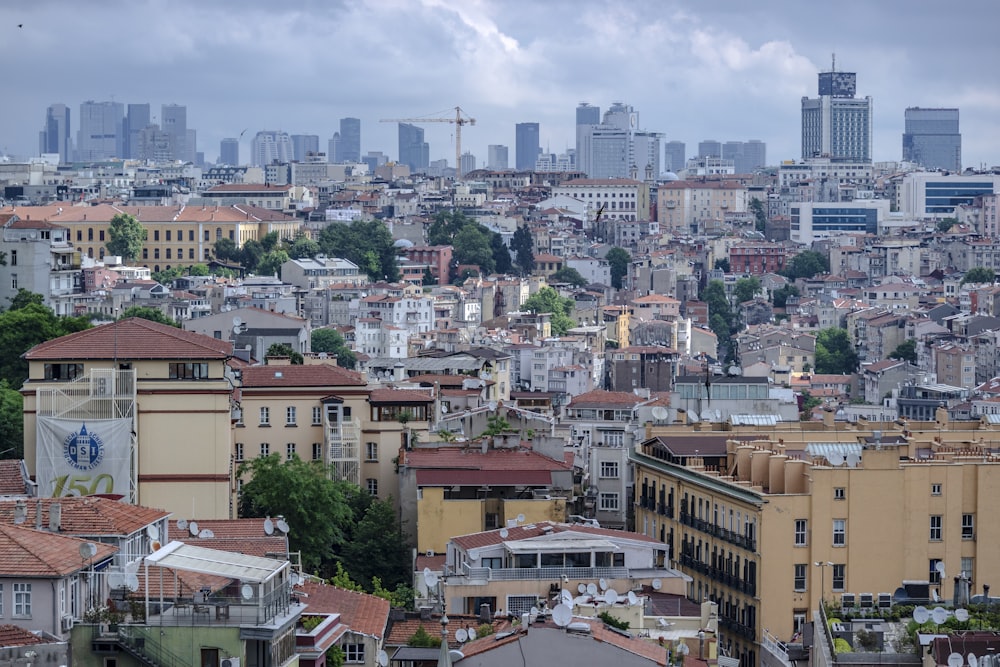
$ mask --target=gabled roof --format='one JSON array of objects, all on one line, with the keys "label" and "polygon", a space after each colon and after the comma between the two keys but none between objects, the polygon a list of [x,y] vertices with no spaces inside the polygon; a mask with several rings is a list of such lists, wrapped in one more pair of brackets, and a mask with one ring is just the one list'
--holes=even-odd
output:
[{"label": "gabled roof", "polygon": [[385,637],[390,608],[389,601],[366,593],[352,591],[323,583],[308,581],[299,588],[308,595],[309,613],[340,613],[342,620],[353,632],[380,639]]},{"label": "gabled roof", "polygon": [[[89,567],[88,561],[83,560],[80,555],[80,545],[85,544],[84,540],[26,527],[11,525],[0,525],[0,572],[9,577],[63,577]],[[97,550],[90,562],[99,562],[111,557],[119,550],[115,547],[99,543],[94,543]]]},{"label": "gabled roof", "polygon": [[67,360],[152,359],[195,360],[224,359],[232,353],[232,343],[140,318],[130,318],[63,336],[37,345],[23,355],[30,361],[39,360]]},{"label": "gabled roof", "polygon": [[265,518],[243,518],[241,519],[209,519],[196,521],[199,532],[207,530],[214,536],[205,538],[190,535],[189,531],[171,527],[170,537],[187,544],[223,551],[261,557],[277,557],[273,554],[286,554],[288,550],[287,536],[275,527],[269,536],[265,530]]},{"label": "gabled roof", "polygon": [[27,494],[27,482],[22,471],[22,460],[9,459],[7,460],[0,460],[0,496],[14,496]]},{"label": "gabled roof", "polygon": [[641,397],[633,393],[627,392],[617,392],[602,390],[593,390],[573,397],[568,408],[600,408],[623,407],[633,407],[647,402],[651,399]]},{"label": "gabled roof", "polygon": [[433,402],[433,397],[427,392],[416,390],[410,390],[387,388],[372,390],[369,399],[370,403],[375,404],[421,404]]},{"label": "gabled roof", "polygon": [[438,447],[401,452],[400,465],[416,470],[416,481],[418,486],[480,485],[487,484],[498,486],[518,485],[541,486],[551,486],[553,472],[570,471],[574,468],[571,463],[550,458],[529,449],[488,449],[484,454],[479,447]]},{"label": "gabled roof", "polygon": [[[50,509],[55,504],[61,505],[60,533],[65,535],[86,536],[127,536],[169,516],[169,512],[140,505],[133,505],[115,500],[93,496],[85,497],[74,496],[58,498],[33,498],[26,502],[27,515],[25,525],[36,525],[38,508],[42,511],[42,526],[48,526]],[[12,500],[0,500],[0,524],[14,525],[14,508],[18,501]]]},{"label": "gabled roof", "polygon": [[242,388],[275,387],[320,387],[347,386],[365,386],[367,383],[359,373],[331,364],[308,364],[302,365],[253,366],[244,368],[242,372]]},{"label": "gabled roof", "polygon": [[8,624],[0,625],[0,646],[7,648],[14,647],[46,643],[46,640],[39,636],[18,626]]}]

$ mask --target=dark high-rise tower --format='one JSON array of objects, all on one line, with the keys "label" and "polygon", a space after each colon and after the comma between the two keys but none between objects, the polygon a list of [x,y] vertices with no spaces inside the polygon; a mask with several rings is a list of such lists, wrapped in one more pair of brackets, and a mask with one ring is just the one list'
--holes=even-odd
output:
[{"label": "dark high-rise tower", "polygon": [[226,165],[235,166],[239,166],[239,151],[240,153],[239,139],[235,138],[226,138],[221,140],[220,145],[220,153],[219,162]]},{"label": "dark high-rise tower", "polygon": [[357,118],[348,117],[340,119],[340,146],[339,144],[340,155],[335,156],[334,162],[360,162],[361,158],[361,121]]},{"label": "dark high-rise tower", "polygon": [[145,103],[127,105],[127,113],[124,124],[125,156],[133,159],[139,157],[140,138],[140,133],[151,124],[150,104]]},{"label": "dark high-rise tower", "polygon": [[40,133],[40,153],[60,154],[60,163],[68,163],[71,158],[70,109],[64,104],[57,103],[52,105],[47,109],[44,128]]},{"label": "dark high-rise tower", "polygon": [[517,170],[522,171],[526,170],[530,171],[534,169],[540,150],[539,122],[529,122],[516,124],[515,151],[515,165]]},{"label": "dark high-rise tower", "polygon": [[416,125],[405,123],[398,123],[398,132],[399,163],[408,165],[413,172],[426,170],[429,165],[429,144],[424,141],[424,130]]},{"label": "dark high-rise tower", "polygon": [[926,108],[912,107],[906,109],[904,115],[905,126],[902,141],[902,157],[904,161],[914,162],[930,170],[940,169],[955,172],[961,172],[961,136],[959,128],[959,108]]},{"label": "dark high-rise tower", "polygon": [[124,104],[116,102],[98,102],[88,101],[81,104],[77,144],[77,159],[84,161],[99,161],[124,155]]}]

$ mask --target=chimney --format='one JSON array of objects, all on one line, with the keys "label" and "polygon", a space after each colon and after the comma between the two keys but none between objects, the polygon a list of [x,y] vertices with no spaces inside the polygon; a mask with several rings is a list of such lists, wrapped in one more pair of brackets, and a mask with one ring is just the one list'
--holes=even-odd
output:
[{"label": "chimney", "polygon": [[40,497],[37,502],[36,524],[35,529],[41,530],[43,526],[42,511],[42,503]]},{"label": "chimney", "polygon": [[481,622],[486,623],[492,623],[493,618],[490,606],[487,602],[480,605],[479,616]]},{"label": "chimney", "polygon": [[61,528],[61,503],[53,503],[50,505],[49,516],[49,530],[52,532],[59,532]]}]

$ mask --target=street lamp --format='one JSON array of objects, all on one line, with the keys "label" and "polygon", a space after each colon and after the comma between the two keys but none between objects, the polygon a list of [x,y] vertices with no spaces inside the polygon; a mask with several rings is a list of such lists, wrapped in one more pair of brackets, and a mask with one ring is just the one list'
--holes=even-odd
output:
[{"label": "street lamp", "polygon": [[820,562],[818,561],[814,563],[815,566],[820,568],[821,574],[821,581],[820,600],[822,605],[824,601],[825,589],[825,569],[828,567],[832,567],[833,563],[828,561],[826,562]]}]

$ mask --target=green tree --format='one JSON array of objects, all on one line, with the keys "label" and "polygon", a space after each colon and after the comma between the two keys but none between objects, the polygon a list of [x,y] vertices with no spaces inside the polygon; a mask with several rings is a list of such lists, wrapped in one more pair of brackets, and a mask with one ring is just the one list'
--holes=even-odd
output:
[{"label": "green tree", "polygon": [[213,250],[215,258],[221,262],[228,262],[232,261],[241,262],[241,252],[234,240],[227,238],[222,238],[215,242]]},{"label": "green tree", "polygon": [[787,299],[792,296],[799,296],[800,292],[796,286],[791,284],[787,284],[773,291],[772,296],[773,304],[775,308],[785,308],[787,304]]},{"label": "green tree", "polygon": [[310,258],[314,257],[321,252],[320,247],[318,242],[306,236],[301,236],[292,244],[288,251],[289,256],[293,259],[297,259]]},{"label": "green tree", "polygon": [[441,638],[433,636],[425,630],[423,624],[420,624],[418,628],[415,632],[407,641],[407,645],[411,647],[430,648],[437,648],[441,646]]},{"label": "green tree", "polygon": [[27,362],[22,356],[37,344],[90,327],[89,322],[84,318],[57,317],[49,307],[33,302],[22,307],[0,313],[0,379],[5,380],[11,388],[20,388],[28,374]]},{"label": "green tree", "polygon": [[495,261],[493,257],[493,251],[490,232],[483,226],[470,224],[462,228],[455,236],[453,242],[453,260],[459,265],[478,265],[483,275],[487,275],[495,271]]},{"label": "green tree", "polygon": [[359,522],[353,528],[350,539],[343,547],[341,557],[353,578],[359,581],[372,581],[376,579],[390,589],[407,581],[410,562],[407,545],[391,502],[374,498]]},{"label": "green tree", "polygon": [[968,283],[978,284],[982,283],[991,284],[995,282],[996,276],[995,271],[989,268],[980,266],[969,269],[962,278],[961,285]]},{"label": "green tree", "polygon": [[524,275],[530,274],[534,269],[534,257],[533,253],[534,243],[532,235],[527,226],[520,226],[514,233],[511,242],[511,249],[515,255],[515,261],[521,273]]},{"label": "green tree", "polygon": [[549,281],[556,283],[567,283],[575,287],[581,287],[587,284],[586,279],[574,268],[564,266],[549,276]]},{"label": "green tree", "polygon": [[44,295],[35,293],[25,289],[19,288],[16,294],[10,298],[11,304],[7,310],[18,310],[32,304],[44,306]]},{"label": "green tree", "polygon": [[256,270],[257,275],[278,275],[283,264],[289,260],[289,255],[284,249],[275,249],[264,253],[260,258]]},{"label": "green tree", "polygon": [[322,252],[328,256],[347,259],[362,268],[373,281],[397,281],[400,277],[397,259],[397,251],[391,234],[384,222],[377,220],[366,221],[358,219],[350,223],[332,223],[323,229],[318,240]]},{"label": "green tree", "polygon": [[939,232],[944,233],[948,233],[953,226],[958,223],[957,218],[951,217],[947,217],[942,219],[937,223],[936,228]]},{"label": "green tree", "polygon": [[505,275],[511,273],[513,267],[511,255],[510,251],[503,241],[503,237],[499,233],[493,232],[491,235],[491,247],[494,263],[494,272]]},{"label": "green tree", "polygon": [[184,267],[180,266],[173,266],[175,267],[168,268],[152,273],[152,279],[157,282],[164,285],[169,285],[176,279],[184,275]]},{"label": "green tree", "polygon": [[455,238],[461,230],[468,226],[472,226],[478,224],[459,209],[438,211],[427,231],[427,240],[430,245],[453,245]]},{"label": "green tree", "polygon": [[741,278],[737,281],[734,287],[734,293],[737,303],[742,303],[753,299],[755,295],[759,293],[761,289],[761,282],[759,278],[753,276]]},{"label": "green tree", "polygon": [[709,311],[709,327],[717,336],[720,349],[730,350],[730,339],[735,321],[725,289],[723,282],[719,280],[711,280],[702,292],[699,298],[707,304]]},{"label": "green tree", "polygon": [[612,286],[616,289],[621,289],[623,286],[624,278],[627,276],[632,257],[627,251],[619,247],[613,247],[608,252],[605,258],[609,264]]},{"label": "green tree", "polygon": [[270,252],[278,249],[281,245],[281,240],[278,232],[274,231],[268,233],[259,240],[264,252]]},{"label": "green tree", "polygon": [[311,331],[311,349],[313,353],[321,352],[336,356],[338,366],[354,370],[356,363],[356,355],[349,347],[340,332],[331,328],[322,328]]},{"label": "green tree", "polygon": [[122,311],[118,319],[122,320],[134,317],[144,319],[179,328],[181,327],[180,323],[168,317],[159,309],[146,306],[131,306]]},{"label": "green tree", "polygon": [[762,202],[759,198],[754,197],[751,200],[749,208],[751,213],[754,215],[756,231],[764,233],[766,229],[767,219],[766,211]]},{"label": "green tree", "polygon": [[239,259],[240,263],[247,272],[256,272],[260,258],[264,255],[265,251],[261,244],[252,238],[244,243],[240,252]]},{"label": "green tree", "polygon": [[207,276],[211,275],[210,268],[205,264],[201,263],[197,263],[187,267],[187,275],[192,276]]},{"label": "green tree", "polygon": [[727,258],[716,259],[714,265],[714,269],[723,271],[725,273],[730,273],[731,269],[730,260]]},{"label": "green tree", "polygon": [[302,365],[304,361],[303,355],[293,349],[291,345],[286,343],[272,343],[266,351],[266,357],[288,357],[293,365]]},{"label": "green tree", "polygon": [[425,267],[421,280],[422,287],[433,286],[438,284],[438,280],[433,274],[430,267]]},{"label": "green tree", "polygon": [[811,278],[816,275],[821,273],[825,273],[829,271],[829,259],[824,255],[816,251],[809,250],[805,250],[793,257],[787,264],[781,274],[793,280],[800,278]]},{"label": "green tree", "polygon": [[143,244],[147,237],[147,230],[135,217],[124,213],[119,213],[112,217],[108,229],[109,239],[106,243],[106,248],[111,255],[121,256],[124,264],[138,257],[141,252]]},{"label": "green tree", "polygon": [[550,319],[552,334],[558,336],[565,334],[569,329],[574,327],[575,323],[569,315],[573,312],[575,305],[572,299],[562,298],[552,287],[543,287],[520,306],[523,310],[535,313],[551,313]]},{"label": "green tree", "polygon": [[838,327],[832,327],[822,330],[817,334],[815,352],[815,364],[816,372],[820,374],[848,374],[853,373],[857,370],[858,356],[850,340],[846,330]]},{"label": "green tree", "polygon": [[23,458],[23,426],[24,422],[23,403],[23,397],[20,392],[11,388],[7,380],[0,380],[0,445],[11,450],[0,454],[0,458],[11,459],[18,459]]},{"label": "green tree", "polygon": [[316,462],[306,462],[294,456],[283,462],[278,454],[256,458],[240,465],[239,472],[240,477],[250,477],[242,486],[239,502],[239,513],[241,517],[283,516],[289,527],[289,546],[292,551],[301,551],[304,569],[315,572],[332,557],[332,548],[335,543],[342,543],[344,538],[342,527],[348,525],[352,518],[350,510],[345,502],[341,486],[331,479],[328,467]]},{"label": "green tree", "polygon": [[903,360],[913,364],[917,364],[917,356],[916,341],[913,339],[908,339],[897,346],[893,352],[889,356],[889,358]]},{"label": "green tree", "polygon": [[481,436],[491,436],[500,435],[504,433],[512,431],[512,426],[506,419],[499,415],[495,414],[489,417],[487,421],[487,425]]}]

